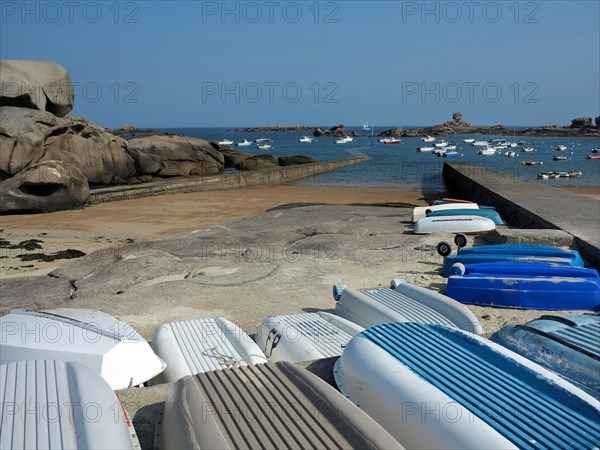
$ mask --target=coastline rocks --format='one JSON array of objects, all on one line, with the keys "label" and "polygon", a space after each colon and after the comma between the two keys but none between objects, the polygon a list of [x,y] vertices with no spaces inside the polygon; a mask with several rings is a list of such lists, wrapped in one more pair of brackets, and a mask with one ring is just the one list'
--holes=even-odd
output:
[{"label": "coastline rocks", "polygon": [[405,132],[402,128],[396,127],[398,128],[393,128],[380,133],[379,136],[384,137],[401,137],[405,136]]},{"label": "coastline rocks", "polygon": [[270,126],[256,127],[245,128],[241,128],[225,131],[242,132],[297,132],[310,131],[316,128],[313,126],[297,126],[275,125]]},{"label": "coastline rocks", "polygon": [[136,139],[128,141],[128,154],[133,160],[139,174],[163,177],[188,176],[194,176],[219,173],[224,169],[225,161],[224,155],[217,150],[207,141],[200,139],[178,136],[152,136],[147,138]]},{"label": "coastline rocks", "polygon": [[256,154],[241,152],[232,149],[228,147],[221,146],[221,152],[224,157],[224,162],[225,168],[235,168],[237,165],[250,158],[256,156]]},{"label": "coastline rocks", "polygon": [[453,118],[452,118],[454,122],[461,122],[462,118],[462,113],[460,112],[456,112],[454,113],[453,114]]},{"label": "coastline rocks", "polygon": [[237,164],[236,164],[235,168],[239,170],[253,170],[273,168],[280,166],[277,158],[271,155],[255,155]]},{"label": "coastline rocks", "polygon": [[354,137],[358,136],[362,136],[362,134],[358,132],[354,131],[350,132],[347,132],[343,124],[339,124],[332,126],[329,130],[325,131],[320,128],[316,128],[313,132],[313,136],[316,137],[328,136],[333,137],[341,137],[350,136]]},{"label": "coastline rocks", "polygon": [[125,153],[126,141],[111,134],[84,118],[72,117],[59,118],[48,112],[25,108],[7,107],[0,107],[0,174],[4,179],[18,173],[25,168],[40,162],[52,160],[63,161],[77,166],[90,183],[108,184],[119,178],[125,179],[136,174],[133,160]]},{"label": "coastline rocks", "polygon": [[0,63],[0,72],[2,76],[2,82],[0,88],[0,106],[14,106],[47,111],[59,117],[66,116],[74,107],[74,88],[70,77],[66,70],[60,65],[47,61],[3,60]]},{"label": "coastline rocks", "polygon": [[137,138],[153,136],[173,136],[176,134],[163,131],[145,129],[143,130],[129,124],[125,124],[122,129],[107,129],[107,131],[116,136],[125,137],[131,137],[129,138],[137,137]]},{"label": "coastline rocks", "polygon": [[71,164],[60,161],[45,161],[30,167],[10,179],[0,182],[0,213],[42,213],[70,209],[79,209],[83,207],[89,195],[89,188],[88,181],[79,168]]}]

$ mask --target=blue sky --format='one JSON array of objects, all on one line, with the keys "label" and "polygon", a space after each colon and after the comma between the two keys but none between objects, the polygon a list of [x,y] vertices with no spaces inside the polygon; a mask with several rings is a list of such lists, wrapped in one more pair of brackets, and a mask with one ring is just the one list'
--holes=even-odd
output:
[{"label": "blue sky", "polygon": [[276,124],[360,124],[367,121],[382,125],[424,125],[448,121],[454,111],[461,111],[465,119],[475,124],[502,124],[513,125],[568,124],[573,117],[600,115],[600,1],[444,1],[440,2],[402,1],[311,1],[203,2],[121,1],[25,2],[3,0],[0,4],[0,58],[51,60],[66,67],[75,83],[76,104],[73,112],[105,126],[176,127],[245,126]]}]

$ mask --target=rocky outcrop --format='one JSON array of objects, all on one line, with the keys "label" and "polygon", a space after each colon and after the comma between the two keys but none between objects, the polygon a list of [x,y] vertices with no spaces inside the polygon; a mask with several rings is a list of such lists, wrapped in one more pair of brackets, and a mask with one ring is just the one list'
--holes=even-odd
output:
[{"label": "rocky outcrop", "polygon": [[351,136],[353,137],[362,136],[364,135],[356,131],[346,131],[343,124],[338,124],[333,126],[328,130],[324,130],[320,128],[315,129],[313,132],[313,136],[318,137],[324,136],[337,137]]},{"label": "rocky outcrop", "polygon": [[250,153],[244,152],[240,152],[224,146],[220,146],[220,150],[224,157],[225,164],[225,168],[234,168],[245,160],[257,155]]},{"label": "rocky outcrop", "polygon": [[571,123],[570,128],[581,128],[592,127],[594,126],[592,117],[582,117],[578,118],[572,119]]},{"label": "rocky outcrop", "polygon": [[126,141],[107,132],[102,128],[85,119],[76,117],[58,117],[48,112],[16,107],[0,107],[0,172],[4,178],[14,175],[25,168],[44,161],[57,160],[66,162],[78,167],[91,184],[108,184],[121,181],[135,175],[134,161],[126,154]]},{"label": "rocky outcrop", "polygon": [[387,130],[386,130],[380,133],[379,136],[384,137],[401,137],[405,136],[405,130],[402,128],[397,127]]},{"label": "rocky outcrop", "polygon": [[224,169],[225,159],[223,154],[217,150],[207,141],[199,139],[181,136],[152,136],[146,138],[136,139],[128,141],[128,147],[127,151],[133,160],[138,173],[161,177],[194,176],[218,173]]},{"label": "rocky outcrop", "polygon": [[148,129],[140,129],[130,124],[126,124],[120,129],[107,129],[107,131],[116,136],[133,138],[134,137],[138,138],[152,136],[173,136],[177,134],[168,132],[156,130]]},{"label": "rocky outcrop", "polygon": [[27,168],[15,176],[0,183],[0,213],[42,213],[70,209],[81,209],[89,196],[89,187],[87,179],[78,167],[61,161],[45,161]]},{"label": "rocky outcrop", "polygon": [[0,64],[1,81],[0,86],[0,106],[11,106],[35,109],[49,112],[59,117],[66,115],[74,108],[74,88],[69,75],[63,67],[54,63],[45,61],[2,60]]},{"label": "rocky outcrop", "polygon": [[239,170],[253,170],[266,169],[276,167],[280,165],[277,158],[271,155],[255,155],[237,164],[235,168]]}]

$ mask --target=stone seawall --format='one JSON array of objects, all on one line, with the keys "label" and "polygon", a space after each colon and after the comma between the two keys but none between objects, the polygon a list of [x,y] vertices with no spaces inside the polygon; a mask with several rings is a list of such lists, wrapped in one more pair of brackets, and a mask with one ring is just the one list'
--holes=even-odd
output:
[{"label": "stone seawall", "polygon": [[249,186],[287,183],[319,175],[319,174],[368,160],[365,155],[351,158],[315,163],[248,171],[239,171],[235,173],[225,173],[214,175],[166,181],[130,186],[118,186],[95,189],[91,192],[86,205],[91,205],[115,201],[126,200],[154,196],[205,191],[234,189]]},{"label": "stone seawall", "polygon": [[572,235],[576,247],[596,268],[600,267],[600,201],[595,199],[513,176],[475,165],[464,163],[445,163],[443,169],[443,177],[447,187],[454,196],[487,205],[492,205],[510,225],[526,228],[542,228],[561,229]]}]

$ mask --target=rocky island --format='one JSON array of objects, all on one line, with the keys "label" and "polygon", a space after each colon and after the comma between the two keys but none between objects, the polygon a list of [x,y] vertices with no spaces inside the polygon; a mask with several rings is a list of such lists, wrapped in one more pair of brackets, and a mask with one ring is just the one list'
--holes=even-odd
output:
[{"label": "rocky island", "polygon": [[455,112],[451,121],[427,127],[407,129],[399,128],[394,128],[383,131],[377,136],[386,137],[416,137],[425,135],[438,136],[471,134],[494,135],[544,136],[565,137],[600,137],[600,116],[593,121],[591,117],[585,117],[573,119],[571,125],[565,126],[560,126],[556,125],[540,127],[533,127],[522,130],[518,130],[510,129],[502,125],[484,126],[475,126],[468,122],[463,120],[461,112]]}]

